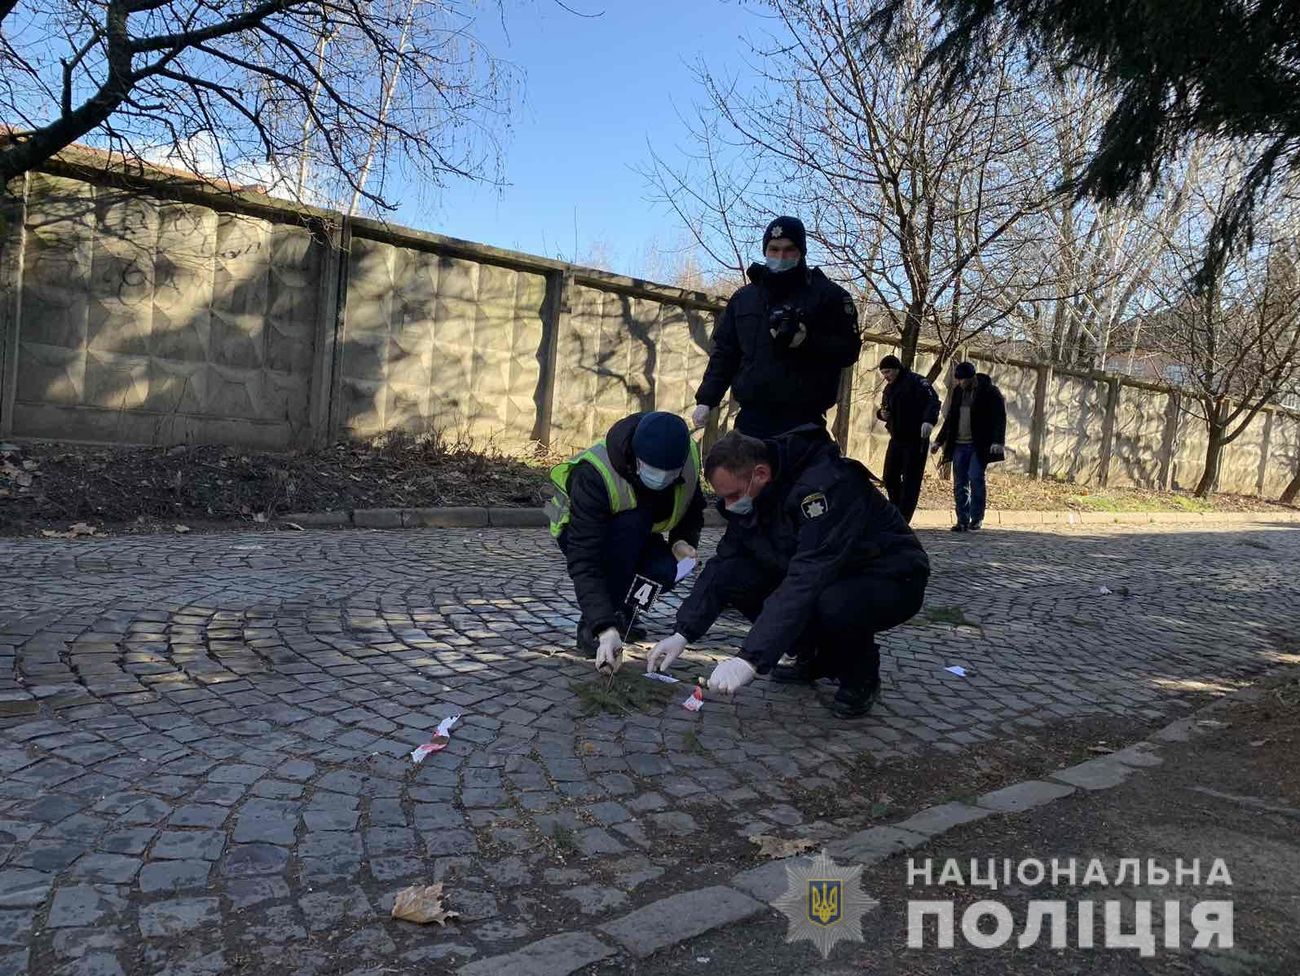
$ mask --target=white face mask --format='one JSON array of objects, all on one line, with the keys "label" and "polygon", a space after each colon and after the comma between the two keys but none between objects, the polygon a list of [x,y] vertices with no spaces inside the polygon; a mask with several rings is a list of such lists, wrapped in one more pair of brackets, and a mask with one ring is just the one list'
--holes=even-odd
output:
[{"label": "white face mask", "polygon": [[740,516],[745,516],[752,513],[754,506],[754,500],[748,493],[753,481],[753,473],[746,488],[746,493],[739,498],[733,503],[729,505],[723,503],[728,513]]},{"label": "white face mask", "polygon": [[798,266],[799,262],[799,258],[789,258],[767,257],[765,259],[767,268],[771,273],[778,274],[792,270]]},{"label": "white face mask", "polygon": [[674,483],[681,474],[681,469],[668,470],[656,468],[638,460],[637,465],[638,479],[649,489],[655,491],[664,489]]}]

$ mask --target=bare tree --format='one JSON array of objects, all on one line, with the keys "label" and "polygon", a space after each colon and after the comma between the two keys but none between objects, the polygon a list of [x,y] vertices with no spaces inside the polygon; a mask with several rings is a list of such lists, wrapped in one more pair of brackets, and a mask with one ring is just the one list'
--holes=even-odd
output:
[{"label": "bare tree", "polygon": [[[1046,156],[1030,149],[1051,138],[1051,120],[1020,67],[1008,58],[1000,70],[954,101],[943,101],[936,73],[921,68],[928,34],[921,0],[909,2],[883,51],[871,50],[861,26],[879,6],[878,0],[786,0],[769,4],[780,34],[752,47],[759,83],[748,90],[702,69],[701,76],[711,112],[695,127],[700,163],[694,172],[657,165],[655,185],[701,240],[715,239],[730,202],[766,202],[770,214],[782,203],[808,216],[809,236],[829,257],[828,270],[855,286],[863,302],[900,334],[902,360],[910,364],[923,337],[937,340],[943,351],[931,370],[933,377],[956,348],[976,336],[1006,328],[1025,306],[1053,293],[1050,270],[1027,256],[1042,251],[1040,215],[1052,192],[1053,174],[1039,166]],[[751,196],[729,180],[737,166],[719,161],[743,152],[751,171],[768,175]],[[715,245],[704,248],[715,257],[729,252]]]},{"label": "bare tree", "polygon": [[1300,372],[1300,216],[1282,201],[1257,222],[1255,244],[1231,259],[1211,285],[1198,289],[1194,276],[1203,258],[1206,236],[1231,203],[1242,160],[1238,154],[1219,153],[1212,176],[1196,187],[1189,213],[1167,240],[1163,273],[1154,284],[1165,309],[1153,316],[1148,331],[1179,369],[1181,383],[1195,393],[1188,408],[1208,426],[1208,439],[1204,471],[1194,493],[1203,498],[1214,490],[1220,471],[1223,449],[1243,433],[1261,410],[1297,389]]},{"label": "bare tree", "polygon": [[0,0],[0,110],[14,126],[0,145],[0,185],[43,162],[74,142],[83,141],[123,158],[170,159],[195,172],[246,183],[248,175],[287,194],[312,182],[331,199],[362,198],[378,208],[389,207],[384,177],[389,165],[401,161],[426,180],[481,175],[495,152],[493,120],[507,110],[514,75],[473,39],[470,20],[455,0],[254,0],[236,5],[147,0]]}]

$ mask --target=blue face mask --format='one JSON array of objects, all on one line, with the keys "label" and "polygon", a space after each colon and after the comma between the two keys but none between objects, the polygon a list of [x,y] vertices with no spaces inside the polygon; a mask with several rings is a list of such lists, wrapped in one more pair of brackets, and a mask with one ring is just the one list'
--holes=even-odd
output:
[{"label": "blue face mask", "polygon": [[638,460],[637,465],[637,472],[639,480],[649,489],[653,491],[661,490],[673,484],[681,474],[680,469],[674,470],[659,469]]},{"label": "blue face mask", "polygon": [[770,256],[765,258],[767,268],[771,273],[778,274],[790,271],[797,267],[799,263],[800,258],[779,258]]},{"label": "blue face mask", "polygon": [[746,493],[729,505],[724,502],[724,507],[729,514],[741,516],[746,516],[752,513],[754,508],[754,500],[748,493],[750,487],[752,487],[753,473],[751,477],[746,489]]}]

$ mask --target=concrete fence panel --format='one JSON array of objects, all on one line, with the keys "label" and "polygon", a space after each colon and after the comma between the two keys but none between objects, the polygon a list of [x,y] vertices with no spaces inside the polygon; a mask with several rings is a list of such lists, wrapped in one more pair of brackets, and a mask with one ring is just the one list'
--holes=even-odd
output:
[{"label": "concrete fence panel", "polygon": [[1112,486],[1125,487],[1158,488],[1161,465],[1161,451],[1165,429],[1165,416],[1169,403],[1169,396],[1164,393],[1123,385],[1117,413],[1108,483]]},{"label": "concrete fence panel", "polygon": [[1095,486],[1099,477],[1101,432],[1106,400],[1106,384],[1094,380],[1055,374],[1047,386],[1043,462],[1043,474],[1054,479]]}]

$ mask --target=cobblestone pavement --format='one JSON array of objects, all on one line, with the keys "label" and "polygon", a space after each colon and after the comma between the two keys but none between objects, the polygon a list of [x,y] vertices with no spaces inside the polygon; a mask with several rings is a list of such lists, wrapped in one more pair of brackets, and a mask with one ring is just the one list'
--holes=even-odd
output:
[{"label": "cobblestone pavement", "polygon": [[[534,530],[323,532],[0,542],[0,973],[97,974],[434,972],[508,951],[534,939],[611,918],[691,883],[712,838],[798,823],[789,789],[835,783],[864,751],[880,759],[933,749],[956,752],[1047,725],[1086,718],[1167,719],[1206,691],[1245,683],[1275,661],[1279,637],[1300,630],[1300,531],[1142,531],[923,533],[936,569],[923,618],[886,636],[886,694],[875,716],[857,724],[836,723],[821,705],[834,688],[790,689],[759,680],[732,701],[711,700],[695,715],[673,702],[651,714],[583,716],[570,684],[590,680],[591,667],[568,653],[574,619],[569,585],[547,534]],[[408,884],[445,878],[460,922],[443,930],[389,920],[393,892]],[[444,715],[465,714],[448,748],[415,767],[407,757]],[[680,670],[687,681],[735,643],[743,625],[725,622]],[[672,597],[650,618],[654,631],[670,626]],[[802,824],[813,836],[844,824]]]}]

